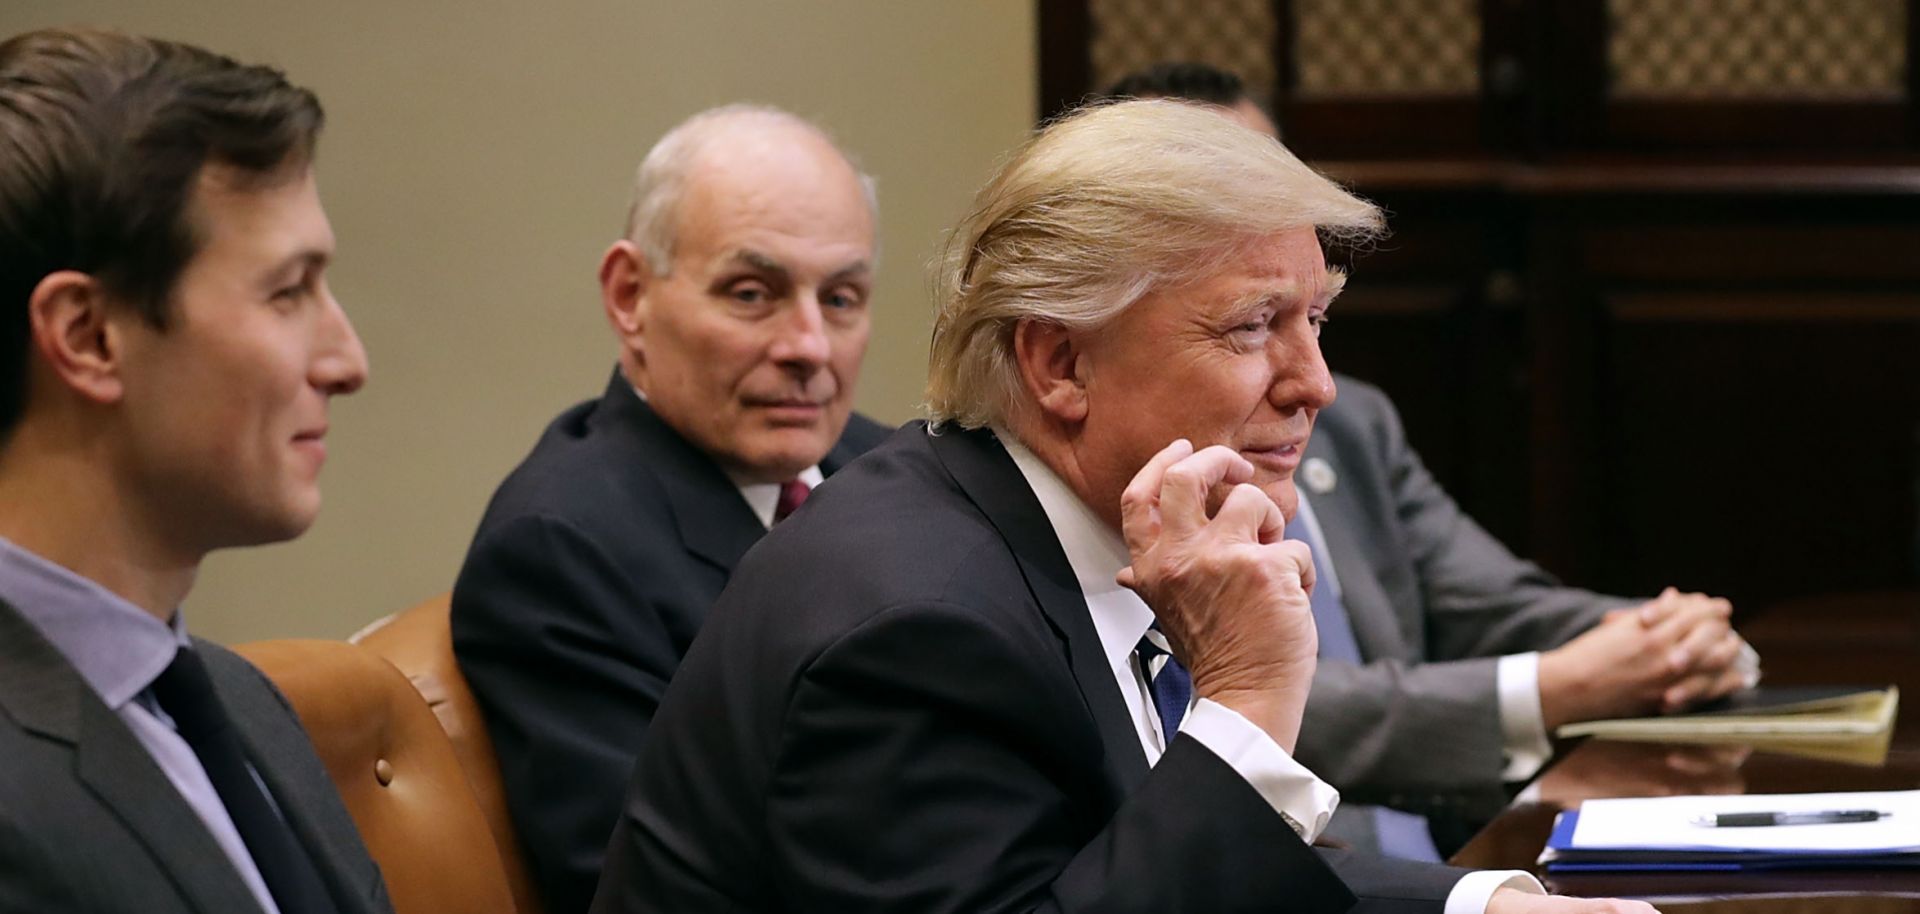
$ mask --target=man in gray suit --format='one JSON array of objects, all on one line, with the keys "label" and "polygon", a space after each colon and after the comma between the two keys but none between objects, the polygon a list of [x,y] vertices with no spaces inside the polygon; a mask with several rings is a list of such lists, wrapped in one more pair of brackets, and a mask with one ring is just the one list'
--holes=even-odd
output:
[{"label": "man in gray suit", "polygon": [[[1438,859],[1426,818],[1471,826],[1507,802],[1506,784],[1531,778],[1552,753],[1547,734],[1558,725],[1577,721],[1673,712],[1756,681],[1758,659],[1730,627],[1728,601],[1669,589],[1651,602],[1608,596],[1565,586],[1513,554],[1471,520],[1441,489],[1404,438],[1398,415],[1383,392],[1351,377],[1337,376],[1338,399],[1321,412],[1299,473],[1302,507],[1285,534],[1312,547],[1322,583],[1313,596],[1321,652],[1300,740],[1299,758],[1349,797],[1327,830],[1335,839],[1405,857]],[[1111,97],[1170,97],[1211,105],[1255,131],[1278,132],[1234,75],[1203,64],[1163,64],[1123,78],[1106,92]]]},{"label": "man in gray suit", "polygon": [[364,350],[324,279],[334,240],[316,191],[310,162],[323,114],[314,96],[269,68],[247,66],[191,46],[90,30],[44,30],[0,42],[0,298],[12,310],[0,338],[0,698],[0,911],[376,914],[391,911],[381,877],[290,707],[257,670],[215,645],[189,637],[178,609],[209,550],[294,538],[316,517],[329,397],[357,390],[367,374]]},{"label": "man in gray suit", "polygon": [[[1405,438],[1397,412],[1383,392],[1352,377],[1336,376],[1338,399],[1321,413],[1299,474],[1302,508],[1287,534],[1310,544],[1326,573],[1315,603],[1322,655],[1302,731],[1300,758],[1356,800],[1467,822],[1506,801],[1503,783],[1528,779],[1551,754],[1548,734],[1561,723],[1674,711],[1737,689],[1757,676],[1757,659],[1728,625],[1728,602],[1670,589],[1650,602],[1603,595],[1562,585],[1535,565],[1518,558],[1464,514],[1433,479]],[[1427,855],[1418,821],[1352,804],[1331,828],[1343,839],[1414,857]]]}]

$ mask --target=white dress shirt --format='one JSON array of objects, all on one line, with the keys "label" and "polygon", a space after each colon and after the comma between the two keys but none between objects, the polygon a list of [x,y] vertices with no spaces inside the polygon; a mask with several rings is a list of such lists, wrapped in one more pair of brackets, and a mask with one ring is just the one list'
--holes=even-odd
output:
[{"label": "white dress shirt", "polygon": [[[1099,638],[1150,765],[1156,764],[1168,745],[1134,649],[1155,618],[1152,611],[1136,593],[1115,583],[1115,575],[1131,561],[1123,538],[1092,511],[1051,469],[1004,431],[995,430],[1047,515],[1080,585]],[[1309,844],[1319,836],[1338,803],[1339,793],[1290,756],[1262,730],[1231,709],[1205,698],[1195,699],[1178,730],[1194,738],[1238,772]],[[1531,875],[1518,871],[1476,871],[1462,878],[1450,891],[1443,914],[1481,914],[1494,891],[1505,885],[1539,894],[1545,891]]]}]

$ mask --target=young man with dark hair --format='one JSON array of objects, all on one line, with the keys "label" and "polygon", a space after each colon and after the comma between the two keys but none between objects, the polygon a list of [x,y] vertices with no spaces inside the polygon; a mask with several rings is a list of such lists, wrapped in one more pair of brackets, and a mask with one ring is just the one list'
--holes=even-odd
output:
[{"label": "young man with dark hair", "polygon": [[268,67],[247,66],[192,46],[102,31],[46,29],[0,42],[0,309],[0,476],[0,873],[0,910],[119,912],[389,912],[382,880],[291,709],[259,672],[222,648],[188,636],[179,607],[208,551],[294,538],[316,517],[329,397],[354,392],[366,379],[366,354],[324,279],[334,240],[315,188],[311,158],[324,115],[315,97]]}]

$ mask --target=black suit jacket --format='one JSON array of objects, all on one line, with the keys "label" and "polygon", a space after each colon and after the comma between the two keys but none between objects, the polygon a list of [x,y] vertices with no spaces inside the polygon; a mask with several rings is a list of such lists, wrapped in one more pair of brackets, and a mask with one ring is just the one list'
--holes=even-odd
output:
[{"label": "black suit jacket", "polygon": [[[130,729],[107,707],[63,655],[11,606],[0,600],[0,912],[87,912],[93,914],[238,914],[261,911],[259,905],[210,832]],[[339,910],[348,914],[391,914],[384,883],[292,709],[264,676],[243,660],[213,644],[196,640],[215,688],[237,730],[247,756],[301,845],[308,851]]]},{"label": "black suit jacket", "polygon": [[[456,657],[485,714],[498,757],[509,808],[548,914],[569,914],[587,909],[633,764],[663,690],[741,556],[767,532],[721,468],[656,416],[617,369],[602,398],[573,406],[552,422],[527,458],[503,481],[484,515],[453,591],[451,617]],[[820,468],[828,475],[883,438],[887,430],[857,414]]]},{"label": "black suit jacket", "polygon": [[1460,870],[1334,854],[1331,869],[1237,773],[1190,736],[1180,735],[1150,770],[1068,562],[1041,507],[1004,449],[986,432],[929,434],[916,422],[856,463],[748,555],[684,663],[657,716],[612,843],[594,912],[819,911],[1025,911],[1174,912],[1270,910],[1339,914],[1359,896],[1384,910],[1438,912]]}]

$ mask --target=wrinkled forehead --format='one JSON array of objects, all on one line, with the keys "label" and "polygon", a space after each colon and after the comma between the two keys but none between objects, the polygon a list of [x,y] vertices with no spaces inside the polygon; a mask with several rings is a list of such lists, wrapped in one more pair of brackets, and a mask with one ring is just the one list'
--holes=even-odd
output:
[{"label": "wrinkled forehead", "polygon": [[851,243],[871,247],[875,228],[861,179],[849,163],[822,137],[800,129],[779,129],[756,132],[732,131],[709,140],[689,172],[677,220],[681,244],[709,248],[737,245],[744,235],[763,232],[821,244]]},{"label": "wrinkled forehead", "polygon": [[1328,266],[1314,229],[1301,228],[1262,238],[1221,245],[1211,256],[1196,261],[1187,275],[1171,277],[1166,284],[1174,291],[1197,303],[1224,306],[1266,303],[1312,305],[1327,303],[1343,289],[1347,278],[1343,270]]}]

